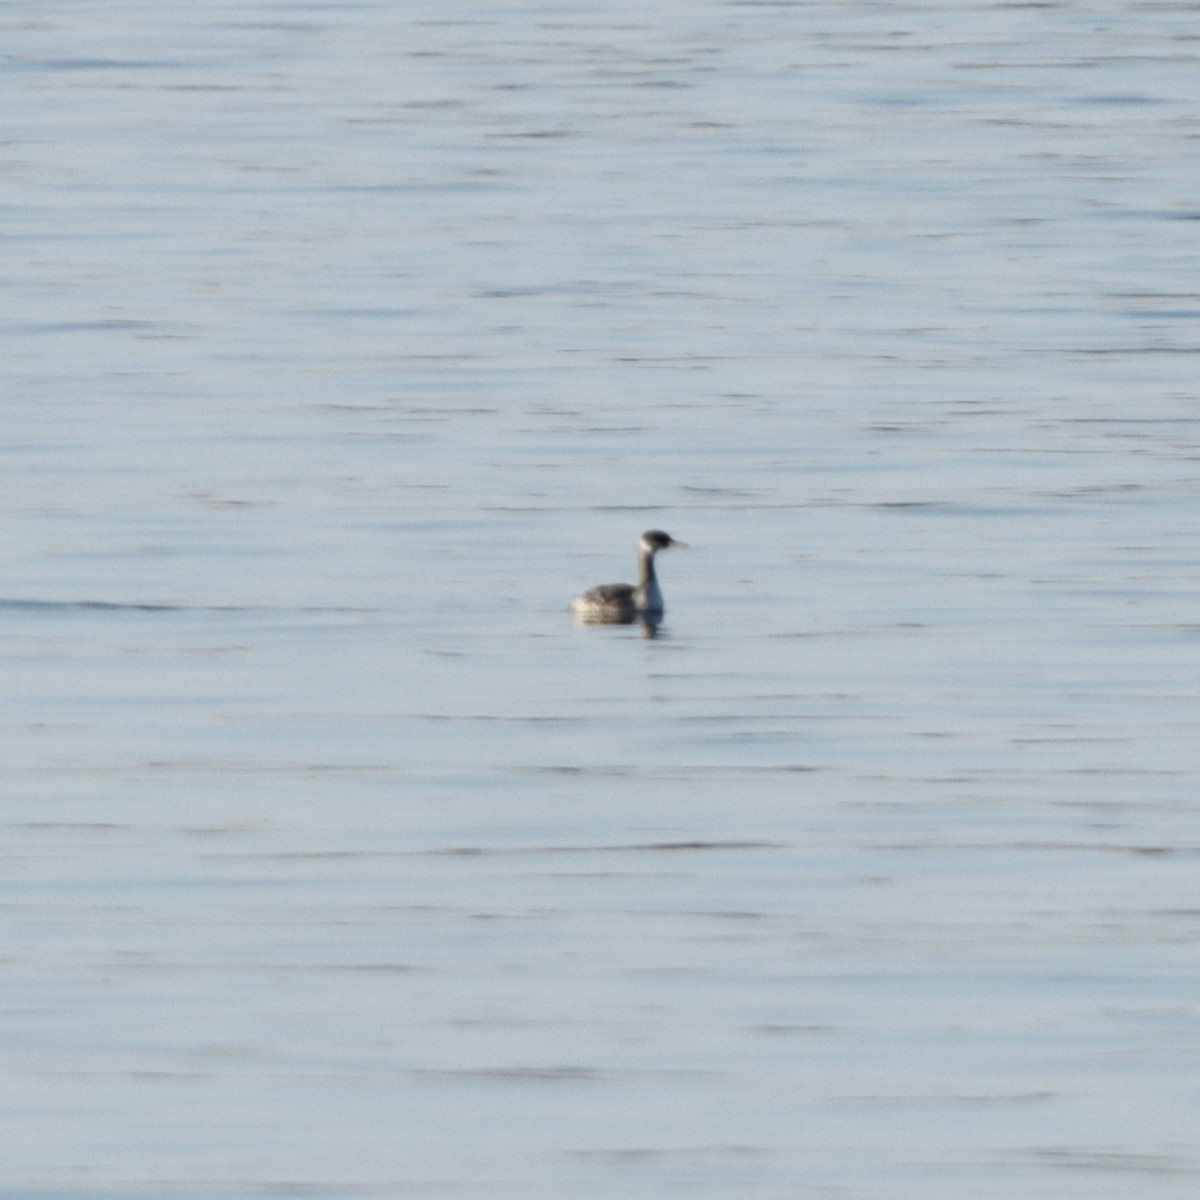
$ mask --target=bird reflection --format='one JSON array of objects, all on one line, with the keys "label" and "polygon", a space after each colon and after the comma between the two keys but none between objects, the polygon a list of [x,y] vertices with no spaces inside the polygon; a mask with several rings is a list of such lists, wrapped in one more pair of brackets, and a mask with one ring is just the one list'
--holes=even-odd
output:
[{"label": "bird reflection", "polygon": [[574,612],[577,621],[584,625],[635,625],[640,626],[643,638],[652,639],[658,637],[663,621],[663,614],[660,610],[656,612],[604,613],[588,613]]}]

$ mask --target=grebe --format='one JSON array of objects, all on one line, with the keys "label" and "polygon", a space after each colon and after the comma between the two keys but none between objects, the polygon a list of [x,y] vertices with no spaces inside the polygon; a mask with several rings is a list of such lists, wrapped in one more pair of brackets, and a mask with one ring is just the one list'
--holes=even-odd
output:
[{"label": "grebe", "polygon": [[663,600],[655,572],[654,559],[659,550],[686,545],[660,530],[649,530],[641,536],[638,555],[639,569],[639,583],[636,587],[629,584],[608,584],[595,586],[576,598],[570,605],[570,611],[580,621],[591,624],[629,624],[640,618],[655,623],[662,618]]}]

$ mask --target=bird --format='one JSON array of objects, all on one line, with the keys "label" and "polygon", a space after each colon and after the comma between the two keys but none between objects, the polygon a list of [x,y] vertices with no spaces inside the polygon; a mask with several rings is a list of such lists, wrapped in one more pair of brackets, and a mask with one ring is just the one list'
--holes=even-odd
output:
[{"label": "bird", "polygon": [[630,624],[639,619],[653,627],[661,621],[664,605],[655,570],[654,560],[658,551],[669,548],[687,546],[661,530],[649,530],[642,534],[638,548],[639,582],[637,586],[622,583],[598,585],[587,590],[571,602],[570,611],[578,620],[586,624]]}]

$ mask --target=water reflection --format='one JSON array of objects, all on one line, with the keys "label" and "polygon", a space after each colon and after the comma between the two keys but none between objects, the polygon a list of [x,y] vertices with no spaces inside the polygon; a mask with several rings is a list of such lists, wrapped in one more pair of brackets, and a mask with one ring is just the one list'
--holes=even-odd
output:
[{"label": "water reflection", "polygon": [[578,624],[590,626],[601,625],[640,625],[644,638],[655,639],[663,622],[663,612],[659,610],[655,612],[640,612],[625,610],[607,613],[578,611],[573,605],[571,612]]}]

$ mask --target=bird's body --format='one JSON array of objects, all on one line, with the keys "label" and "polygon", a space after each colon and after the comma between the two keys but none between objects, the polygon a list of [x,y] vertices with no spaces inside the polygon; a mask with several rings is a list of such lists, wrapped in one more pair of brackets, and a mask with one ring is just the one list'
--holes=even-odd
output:
[{"label": "bird's body", "polygon": [[582,622],[595,624],[628,624],[638,619],[660,621],[663,611],[663,599],[655,571],[654,560],[658,550],[685,545],[660,530],[650,530],[643,534],[639,543],[639,584],[604,584],[593,587],[576,598],[570,606],[570,611]]}]

